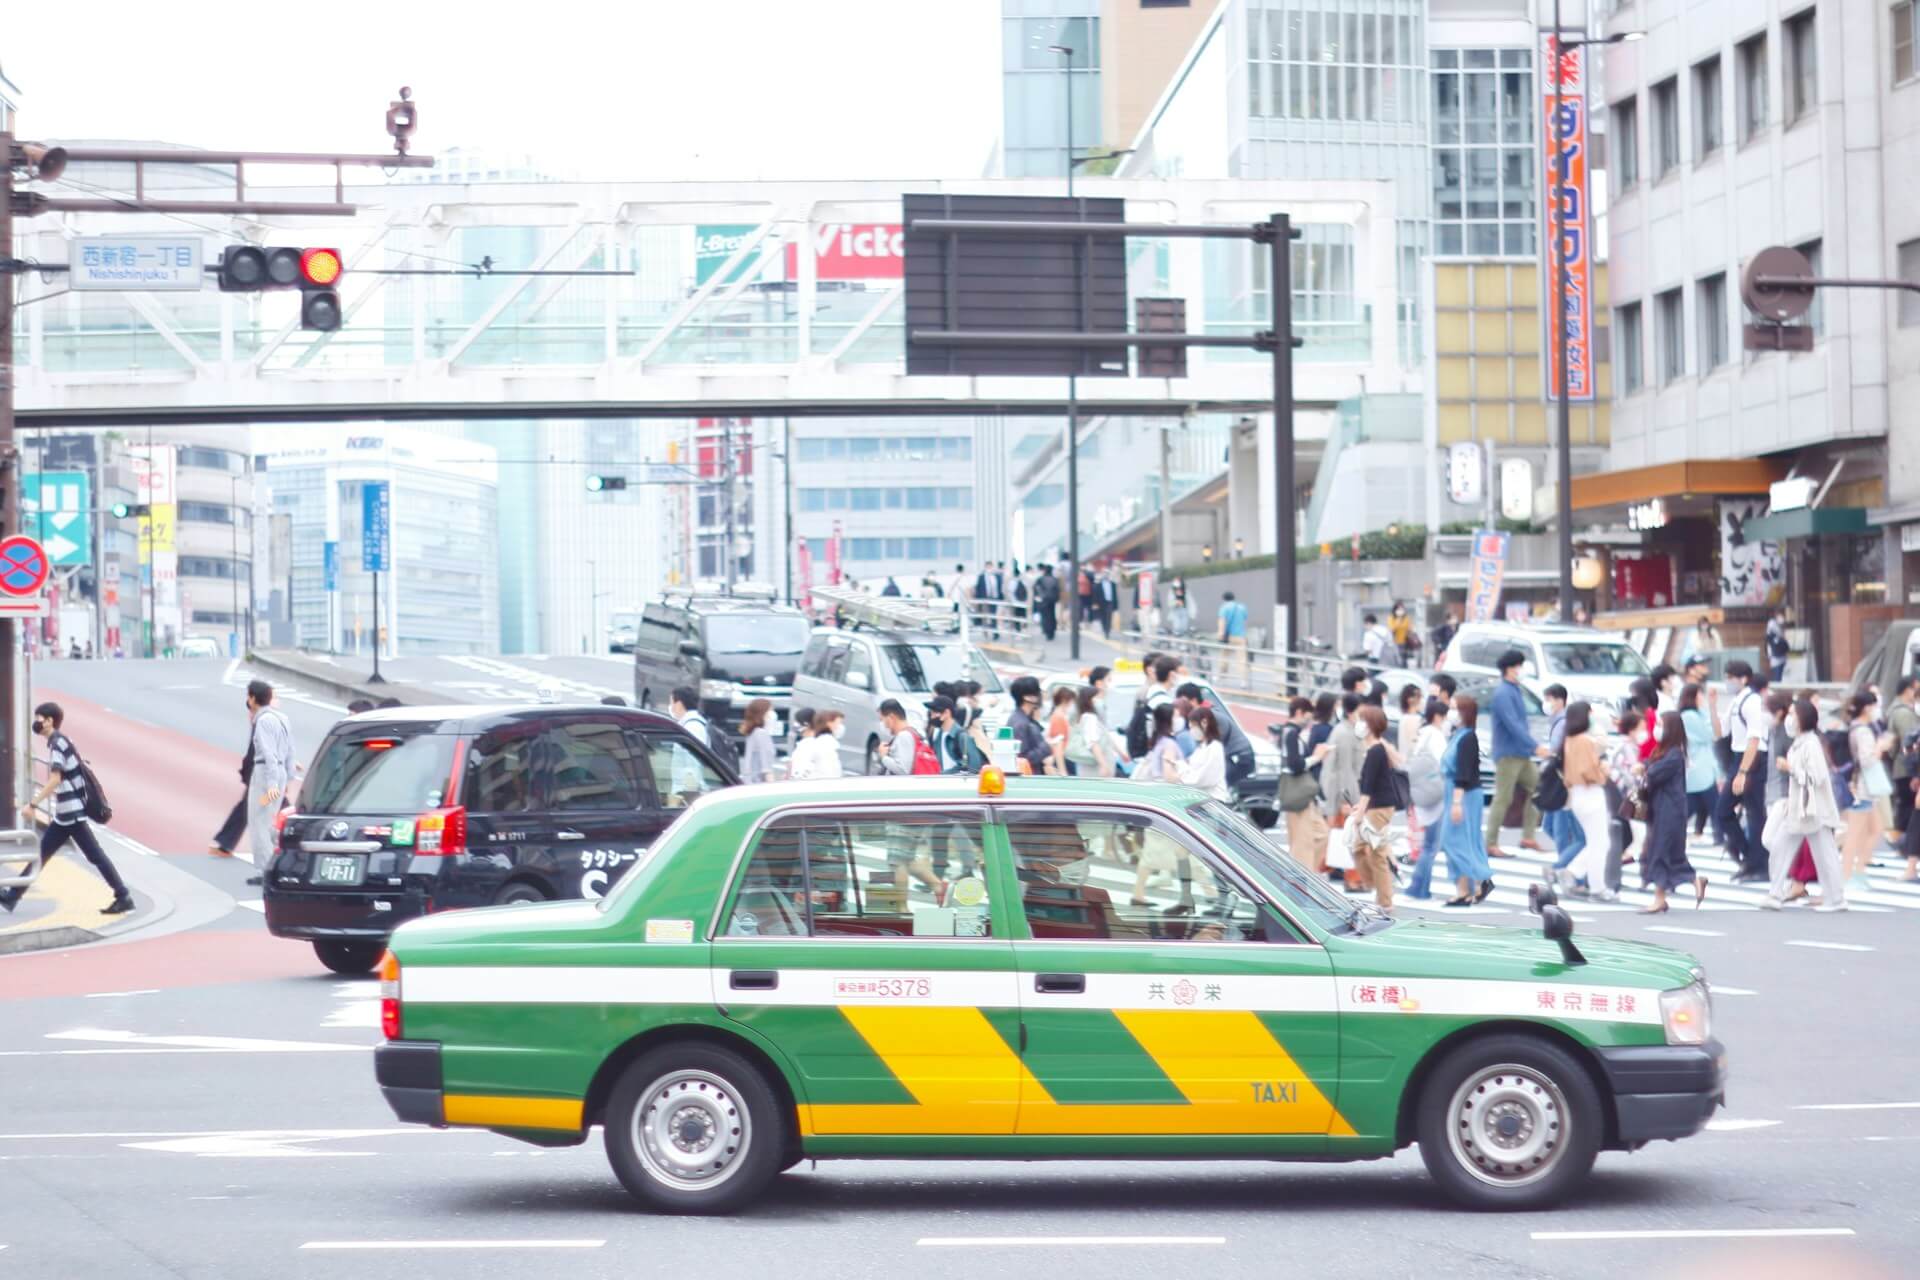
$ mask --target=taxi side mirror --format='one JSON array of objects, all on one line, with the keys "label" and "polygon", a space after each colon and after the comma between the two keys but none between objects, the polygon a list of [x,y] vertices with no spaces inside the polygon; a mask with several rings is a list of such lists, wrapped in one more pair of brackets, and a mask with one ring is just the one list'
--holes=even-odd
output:
[{"label": "taxi side mirror", "polygon": [[1588,961],[1571,940],[1574,931],[1572,918],[1565,909],[1554,903],[1543,902],[1539,908],[1542,924],[1542,933],[1545,938],[1558,944],[1564,963],[1571,967],[1584,966]]}]

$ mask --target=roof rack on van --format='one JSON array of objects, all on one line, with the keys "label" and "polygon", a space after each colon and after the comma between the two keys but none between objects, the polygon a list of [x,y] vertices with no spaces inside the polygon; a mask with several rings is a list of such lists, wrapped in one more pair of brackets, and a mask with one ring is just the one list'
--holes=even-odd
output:
[{"label": "roof rack on van", "polygon": [[959,616],[951,602],[942,600],[931,602],[898,597],[877,596],[853,587],[841,586],[817,586],[808,588],[812,602],[835,609],[843,619],[856,625],[879,629],[954,632],[960,628]]},{"label": "roof rack on van", "polygon": [[659,601],[682,605],[696,602],[705,605],[728,605],[759,608],[782,605],[777,592],[765,584],[738,583],[730,593],[724,586],[702,582],[690,585],[670,587],[660,592]]}]

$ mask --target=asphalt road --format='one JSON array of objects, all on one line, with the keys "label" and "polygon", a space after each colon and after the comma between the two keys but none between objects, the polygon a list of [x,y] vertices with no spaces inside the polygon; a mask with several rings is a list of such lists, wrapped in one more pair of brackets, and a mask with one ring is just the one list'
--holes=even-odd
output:
[{"label": "asphalt road", "polygon": [[[1606,1277],[1904,1276],[1920,1240],[1913,1171],[1920,1130],[1920,1031],[1901,992],[1920,952],[1906,903],[1836,917],[1726,909],[1655,917],[1581,909],[1581,934],[1633,937],[1693,951],[1717,986],[1718,1031],[1733,1057],[1729,1108],[1705,1135],[1604,1157],[1581,1202],[1550,1213],[1484,1216],[1447,1208],[1412,1153],[1361,1165],[844,1162],[794,1170],[755,1211],[724,1221],[654,1217],[634,1209],[606,1167],[597,1132],[585,1147],[547,1152],[483,1133],[427,1131],[396,1124],[373,1087],[369,1047],[378,1036],[375,986],[325,974],[305,947],[265,936],[246,863],[206,858],[187,827],[150,857],[115,839],[129,876],[164,893],[173,910],[151,930],[91,948],[0,959],[0,1060],[13,1102],[0,1126],[0,1277],[254,1277],[280,1269],[302,1276],[904,1275],[972,1277],[1011,1270],[1080,1275]],[[90,750],[110,741],[144,772],[139,791],[219,808],[237,785],[230,773],[245,724],[226,663],[43,665],[37,685],[84,708]],[[296,731],[309,751],[330,711],[294,703]],[[1525,923],[1516,907],[1471,916],[1497,926]]]}]

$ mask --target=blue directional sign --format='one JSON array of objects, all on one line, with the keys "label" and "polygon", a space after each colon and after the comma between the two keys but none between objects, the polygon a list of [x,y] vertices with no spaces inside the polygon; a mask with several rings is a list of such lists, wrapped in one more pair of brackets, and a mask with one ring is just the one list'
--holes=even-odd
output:
[{"label": "blue directional sign", "polygon": [[336,592],[339,588],[339,573],[340,561],[338,541],[328,540],[323,545],[323,588],[327,593]]},{"label": "blue directional sign", "polygon": [[90,476],[85,471],[27,472],[22,477],[21,497],[21,528],[41,542],[51,565],[57,569],[91,564]]},{"label": "blue directional sign", "polygon": [[362,517],[362,570],[369,573],[391,571],[390,531],[391,519],[390,484],[384,481],[364,483],[362,489],[363,502]]}]

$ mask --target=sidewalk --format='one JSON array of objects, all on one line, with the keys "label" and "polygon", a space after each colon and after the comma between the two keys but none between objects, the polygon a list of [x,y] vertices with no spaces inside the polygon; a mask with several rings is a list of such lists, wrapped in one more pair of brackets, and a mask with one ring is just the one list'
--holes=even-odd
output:
[{"label": "sidewalk", "polygon": [[0,913],[0,956],[96,942],[156,925],[174,913],[174,899],[156,858],[144,856],[108,829],[96,828],[135,900],[135,909],[118,916],[102,914],[113,895],[89,863],[71,850],[63,850],[45,865],[11,914]]}]

